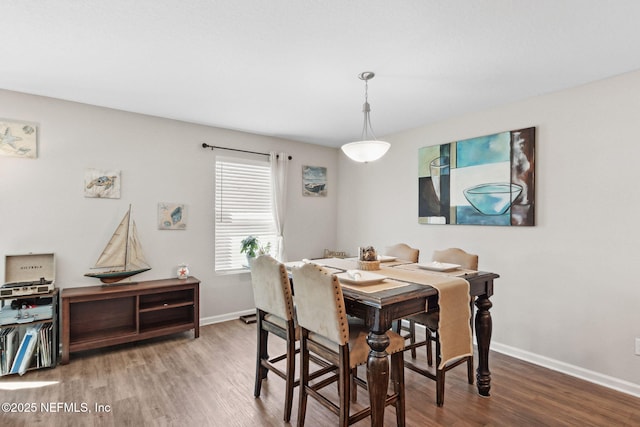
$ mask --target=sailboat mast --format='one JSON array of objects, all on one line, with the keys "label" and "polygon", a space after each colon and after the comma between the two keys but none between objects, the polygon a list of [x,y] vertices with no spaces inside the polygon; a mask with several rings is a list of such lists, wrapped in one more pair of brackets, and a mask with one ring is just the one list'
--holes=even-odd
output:
[{"label": "sailboat mast", "polygon": [[129,258],[128,254],[129,250],[129,235],[131,227],[131,219],[132,221],[131,212],[131,204],[129,205],[128,220],[127,229],[126,233],[124,259],[124,271],[127,271],[129,266]]}]

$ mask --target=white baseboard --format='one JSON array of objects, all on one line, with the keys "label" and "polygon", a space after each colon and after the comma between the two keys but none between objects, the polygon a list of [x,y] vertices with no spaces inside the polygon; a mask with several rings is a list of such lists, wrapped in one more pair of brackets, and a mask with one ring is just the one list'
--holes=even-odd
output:
[{"label": "white baseboard", "polygon": [[[618,391],[640,398],[640,385],[592,371],[543,356],[506,345],[492,341],[490,348],[491,350],[528,362],[578,378]],[[421,324],[415,326],[424,328]],[[475,345],[475,335],[474,337],[474,347]]]},{"label": "white baseboard", "polygon": [[553,359],[492,341],[491,344],[491,350],[525,361],[581,379],[637,397],[640,397],[640,385],[592,371],[586,369]]},{"label": "white baseboard", "polygon": [[228,313],[221,315],[217,316],[213,316],[205,318],[200,318],[200,326],[218,323],[236,319],[238,319],[242,316],[250,315],[256,313],[255,309],[246,310],[232,313]]}]

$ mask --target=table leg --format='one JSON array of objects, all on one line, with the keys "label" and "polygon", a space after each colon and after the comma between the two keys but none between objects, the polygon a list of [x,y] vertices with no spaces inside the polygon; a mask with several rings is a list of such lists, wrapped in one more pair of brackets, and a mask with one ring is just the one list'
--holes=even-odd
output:
[{"label": "table leg", "polygon": [[62,353],[61,364],[68,364],[70,356],[70,313],[69,315],[70,307],[70,302],[68,298],[63,298],[62,303],[63,307],[62,308]]},{"label": "table leg", "polygon": [[388,356],[385,350],[389,344],[390,340],[384,331],[380,333],[372,331],[368,333],[367,341],[371,349],[369,355],[367,363],[367,379],[370,398],[371,414],[371,426],[383,426],[385,403],[389,379],[389,363]]},{"label": "table leg", "polygon": [[487,295],[480,295],[476,300],[475,304],[478,309],[475,319],[475,325],[479,359],[476,378],[477,380],[477,387],[480,395],[485,396],[490,396],[490,387],[491,377],[489,369],[489,352],[492,330],[492,318],[489,309],[493,306]]}]

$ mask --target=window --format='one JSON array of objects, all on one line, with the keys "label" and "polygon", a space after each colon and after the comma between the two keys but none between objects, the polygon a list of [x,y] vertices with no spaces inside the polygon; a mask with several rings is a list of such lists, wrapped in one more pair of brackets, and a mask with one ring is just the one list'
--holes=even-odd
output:
[{"label": "window", "polygon": [[243,269],[247,265],[246,254],[240,252],[241,242],[245,237],[252,235],[258,237],[260,244],[264,246],[271,242],[271,247],[275,248],[277,232],[272,211],[272,192],[269,160],[254,160],[241,158],[217,157],[216,162],[215,209],[215,272],[222,272]]}]

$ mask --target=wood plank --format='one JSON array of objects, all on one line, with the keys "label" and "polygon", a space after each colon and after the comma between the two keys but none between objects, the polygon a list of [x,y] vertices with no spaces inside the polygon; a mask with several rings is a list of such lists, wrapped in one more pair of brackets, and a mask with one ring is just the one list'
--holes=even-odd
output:
[{"label": "wood plank", "polygon": [[[263,385],[261,398],[253,397],[256,339],[255,325],[235,320],[202,327],[200,339],[195,340],[190,332],[129,344],[77,353],[69,365],[29,372],[22,377],[13,377],[0,381],[1,388],[8,379],[28,386],[32,381],[54,381],[51,385],[0,392],[5,401],[14,403],[85,402],[92,408],[91,413],[58,412],[54,413],[2,413],[2,425],[30,426],[38,423],[49,426],[96,425],[151,425],[282,426],[284,382],[273,374]],[[444,408],[435,405],[435,382],[405,369],[407,426],[443,425],[471,426],[494,425],[546,425],[623,426],[640,425],[640,399],[497,353],[491,352],[492,389],[490,398],[479,397],[475,386],[467,384],[464,366],[447,372]],[[337,418],[318,403],[309,400],[306,418],[308,426],[337,425]],[[283,348],[280,338],[269,341],[269,353],[277,355]],[[359,388],[355,411],[368,401],[367,392]],[[385,425],[396,426],[394,409],[385,410]],[[298,393],[295,389],[291,425],[295,425],[297,418]],[[100,413],[93,411],[95,403],[111,406],[111,413]],[[426,359],[426,353],[419,350],[417,364]],[[356,425],[370,425],[365,419]]]}]

